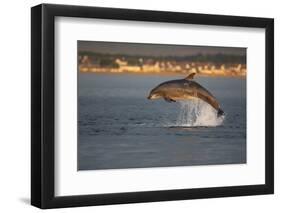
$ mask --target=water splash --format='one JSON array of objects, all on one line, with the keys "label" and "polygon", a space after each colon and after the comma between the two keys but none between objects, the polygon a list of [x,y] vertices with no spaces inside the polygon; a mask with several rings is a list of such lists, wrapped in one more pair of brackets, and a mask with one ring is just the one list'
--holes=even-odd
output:
[{"label": "water splash", "polygon": [[180,106],[180,112],[177,119],[176,124],[176,126],[190,127],[201,126],[217,126],[222,125],[225,116],[217,117],[217,111],[214,109],[208,104],[198,99],[194,99],[196,100],[182,101],[179,102]]}]

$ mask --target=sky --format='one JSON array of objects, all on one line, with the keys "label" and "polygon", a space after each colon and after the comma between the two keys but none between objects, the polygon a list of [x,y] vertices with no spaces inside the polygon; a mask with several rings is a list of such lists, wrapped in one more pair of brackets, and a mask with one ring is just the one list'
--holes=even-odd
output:
[{"label": "sky", "polygon": [[201,46],[179,45],[155,44],[149,44],[117,42],[88,41],[78,41],[78,51],[89,51],[101,53],[120,54],[132,55],[155,56],[186,56],[200,54],[219,54],[217,53],[228,54],[242,55],[246,56],[246,48],[234,47],[223,47]]}]

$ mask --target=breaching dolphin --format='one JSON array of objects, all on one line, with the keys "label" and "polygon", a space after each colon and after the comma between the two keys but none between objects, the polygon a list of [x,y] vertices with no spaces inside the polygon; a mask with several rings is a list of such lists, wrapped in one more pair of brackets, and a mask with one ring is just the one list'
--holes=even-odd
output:
[{"label": "breaching dolphin", "polygon": [[194,76],[197,73],[190,73],[186,78],[182,79],[167,81],[163,83],[162,83],[153,89],[151,91],[148,97],[147,98],[152,100],[154,99],[158,99],[163,98],[168,102],[176,102],[177,100],[181,100],[196,99],[196,98],[200,99],[209,104],[215,109],[217,110],[217,116],[219,117],[223,115],[224,115],[224,111],[221,109],[219,104],[217,100],[209,91],[193,80]]}]

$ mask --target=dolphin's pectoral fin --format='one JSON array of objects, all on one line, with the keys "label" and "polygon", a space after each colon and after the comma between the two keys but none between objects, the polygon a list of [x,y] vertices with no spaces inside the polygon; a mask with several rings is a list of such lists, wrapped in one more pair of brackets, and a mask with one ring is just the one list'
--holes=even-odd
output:
[{"label": "dolphin's pectoral fin", "polygon": [[176,102],[176,101],[168,97],[164,97],[164,100],[170,103],[172,102]]}]

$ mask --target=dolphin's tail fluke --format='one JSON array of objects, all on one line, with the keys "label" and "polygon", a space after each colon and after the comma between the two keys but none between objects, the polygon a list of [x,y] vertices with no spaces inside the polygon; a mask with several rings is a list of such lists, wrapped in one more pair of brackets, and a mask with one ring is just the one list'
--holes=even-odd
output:
[{"label": "dolphin's tail fluke", "polygon": [[223,110],[220,108],[219,108],[217,112],[217,117],[220,117],[224,115],[225,114]]}]

